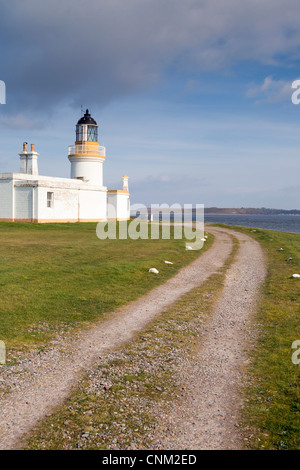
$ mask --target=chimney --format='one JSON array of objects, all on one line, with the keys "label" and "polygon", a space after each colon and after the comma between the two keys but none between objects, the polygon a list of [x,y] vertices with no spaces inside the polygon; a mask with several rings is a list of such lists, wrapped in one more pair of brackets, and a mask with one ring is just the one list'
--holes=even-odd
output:
[{"label": "chimney", "polygon": [[27,142],[23,142],[23,151],[19,154],[20,156],[20,173],[34,175],[38,176],[38,165],[37,161],[39,154],[35,151],[34,146],[34,144],[31,144],[31,148],[30,153],[27,149]]},{"label": "chimney", "polygon": [[129,192],[128,185],[128,177],[129,176],[125,175],[123,177],[123,191],[128,192]]},{"label": "chimney", "polygon": [[23,145],[23,149],[21,153],[19,154],[20,158],[20,173],[22,173],[26,174],[27,172],[27,142],[24,142]]},{"label": "chimney", "polygon": [[28,154],[27,167],[27,173],[30,174],[38,176],[38,165],[37,160],[39,155],[34,149],[34,144],[31,144],[31,150]]}]

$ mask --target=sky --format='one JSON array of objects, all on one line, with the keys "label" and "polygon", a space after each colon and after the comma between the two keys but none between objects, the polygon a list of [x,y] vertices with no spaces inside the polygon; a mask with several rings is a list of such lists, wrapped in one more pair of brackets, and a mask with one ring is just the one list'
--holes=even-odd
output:
[{"label": "sky", "polygon": [[298,0],[88,0],[0,0],[0,79],[6,84],[6,104],[0,104],[0,172],[19,171],[19,156],[23,142],[34,143],[39,154],[39,173],[43,175],[69,177],[68,146],[74,144],[76,123],[87,107],[99,126],[99,142],[106,147],[106,160],[104,164],[104,184],[110,189],[121,189],[123,173],[128,175],[132,203],[203,204],[207,207],[262,207],[300,210],[300,104],[292,103],[292,83],[300,78],[300,12]]}]

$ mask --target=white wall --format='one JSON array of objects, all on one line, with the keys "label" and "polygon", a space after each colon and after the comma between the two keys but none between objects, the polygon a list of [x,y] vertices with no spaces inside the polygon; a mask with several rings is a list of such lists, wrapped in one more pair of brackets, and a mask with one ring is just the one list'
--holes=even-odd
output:
[{"label": "white wall", "polygon": [[106,219],[107,205],[107,191],[97,191],[79,190],[80,215],[80,220],[86,219],[89,220],[97,219],[101,220]]},{"label": "white wall", "polygon": [[109,219],[113,219],[117,218],[117,193],[107,193],[107,218]]},{"label": "white wall", "polygon": [[[106,191],[63,188],[39,187],[38,190],[38,219],[43,220],[64,220],[77,221],[106,219]],[[53,192],[53,207],[47,207],[47,192]]]},{"label": "white wall", "polygon": [[118,194],[118,211],[117,218],[120,219],[126,219],[130,218],[130,206],[128,206],[129,196],[130,195],[119,193]]},{"label": "white wall", "polygon": [[130,208],[129,195],[125,193],[117,192],[113,192],[111,193],[107,193],[107,204],[108,202],[107,211],[107,218],[112,219],[116,218],[119,219],[130,219]]},{"label": "white wall", "polygon": [[12,206],[13,208],[12,193],[12,181],[6,180],[0,180],[0,219],[6,218],[11,220],[13,211]]},{"label": "white wall", "polygon": [[[38,187],[37,190],[38,194],[36,203],[38,208],[38,220],[68,220],[73,221],[78,220],[78,189],[61,188],[53,187],[42,186],[44,187]],[[53,207],[47,207],[47,192],[51,192],[54,194],[53,201]]]},{"label": "white wall", "polygon": [[14,191],[14,219],[33,219],[33,196],[32,198],[33,191],[33,187],[23,186],[15,186]]}]

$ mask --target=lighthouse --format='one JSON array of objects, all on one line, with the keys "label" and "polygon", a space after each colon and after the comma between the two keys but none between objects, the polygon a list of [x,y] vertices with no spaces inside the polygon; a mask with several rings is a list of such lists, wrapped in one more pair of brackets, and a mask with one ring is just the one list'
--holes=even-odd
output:
[{"label": "lighthouse", "polygon": [[33,143],[29,149],[27,141],[23,143],[23,150],[19,153],[20,159],[20,168],[19,173],[0,173],[0,221],[31,222],[41,223],[56,222],[105,222],[110,219],[117,220],[128,220],[130,216],[130,198],[128,182],[128,176],[124,174],[122,189],[109,189],[103,185],[103,164],[105,160],[105,147],[99,145],[98,138],[98,125],[87,109],[85,113],[77,122],[75,145],[68,147],[68,157],[71,164],[71,178],[54,177],[40,175],[38,171],[38,154]]},{"label": "lighthouse", "polygon": [[96,186],[103,186],[103,163],[105,159],[105,147],[99,145],[98,138],[98,126],[96,121],[91,116],[87,108],[85,115],[78,120],[76,127],[76,138],[75,145],[69,147],[68,154],[69,161],[71,162],[71,178],[81,180],[89,184]]}]

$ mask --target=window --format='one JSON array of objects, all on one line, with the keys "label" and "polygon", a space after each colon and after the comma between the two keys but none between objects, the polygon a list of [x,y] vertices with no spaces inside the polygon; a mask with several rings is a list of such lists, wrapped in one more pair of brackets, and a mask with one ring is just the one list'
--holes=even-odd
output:
[{"label": "window", "polygon": [[47,206],[48,208],[52,208],[54,203],[54,193],[52,192],[47,192]]},{"label": "window", "polygon": [[87,140],[89,141],[93,141],[97,142],[98,138],[98,131],[97,127],[93,126],[88,126],[88,131]]},{"label": "window", "polygon": [[83,138],[83,127],[80,125],[76,125],[76,141],[81,141],[85,140]]}]

